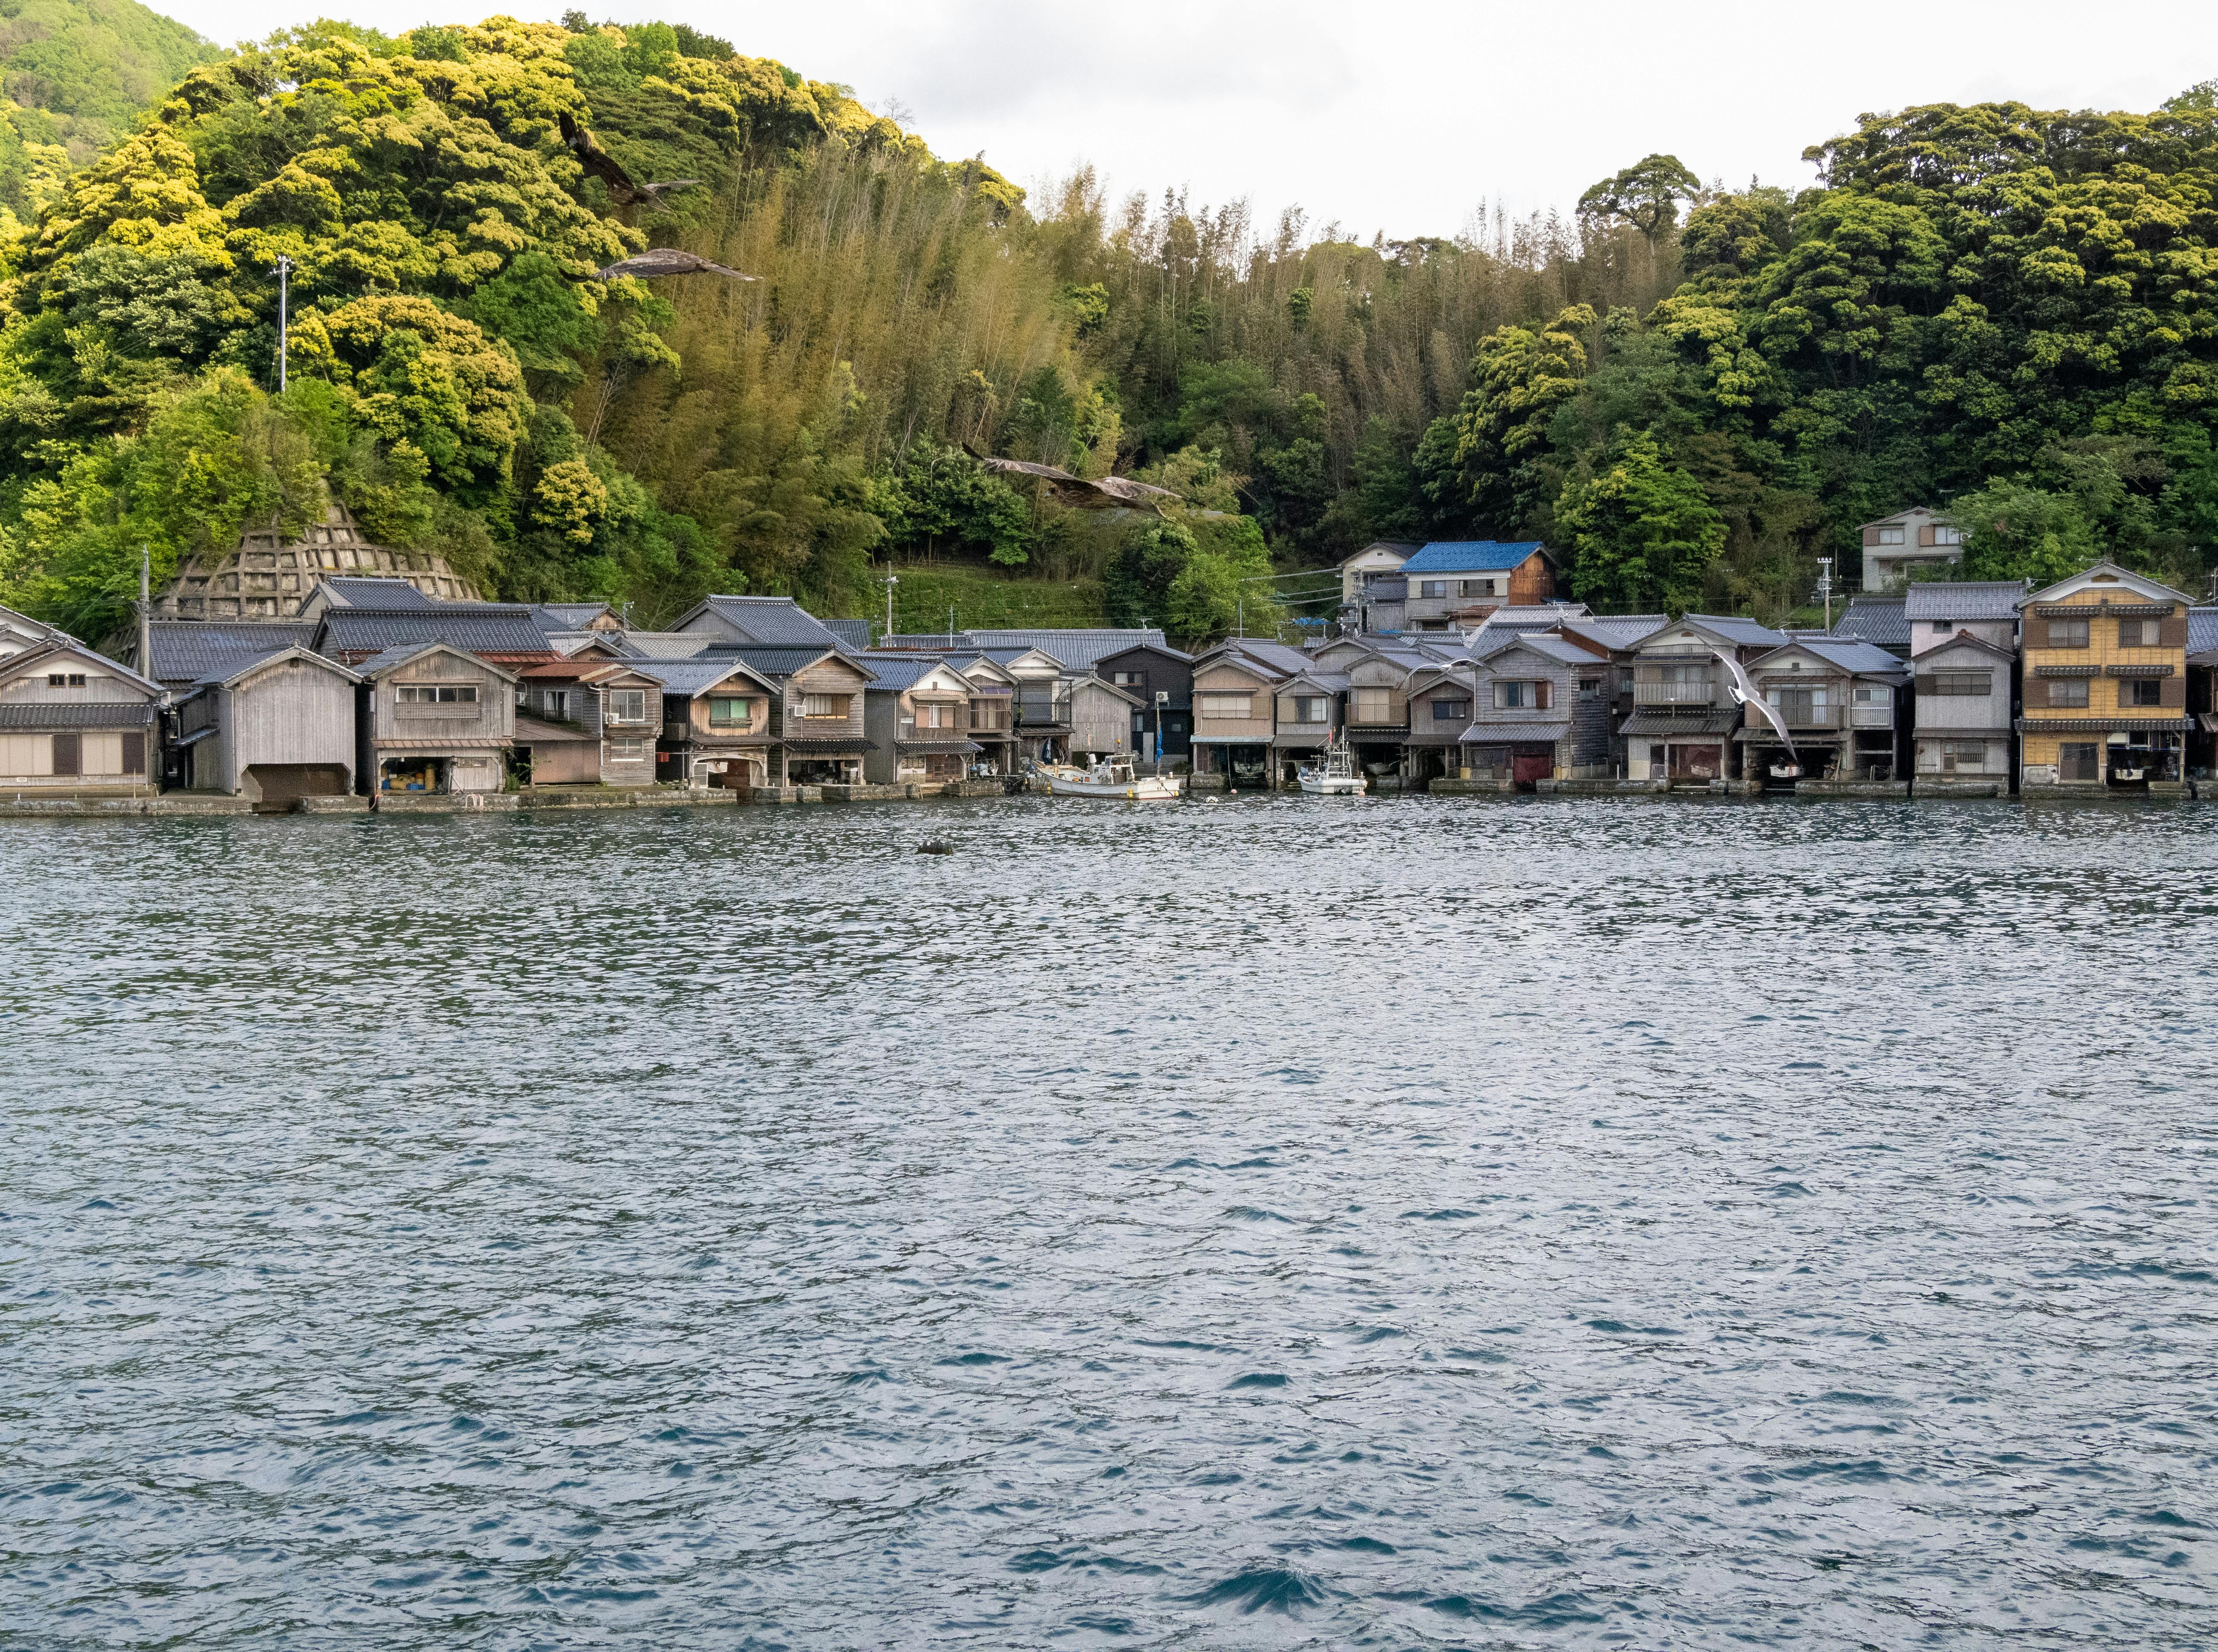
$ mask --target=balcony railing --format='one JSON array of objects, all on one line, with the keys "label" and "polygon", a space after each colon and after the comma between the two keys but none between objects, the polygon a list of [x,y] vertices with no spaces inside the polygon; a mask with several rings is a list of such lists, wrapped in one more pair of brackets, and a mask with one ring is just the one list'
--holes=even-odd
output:
[{"label": "balcony railing", "polygon": [[1711,682],[1654,682],[1637,680],[1634,685],[1634,702],[1636,705],[1696,706],[1715,704],[1717,686]]},{"label": "balcony railing", "polygon": [[1068,721],[1069,699],[1067,695],[1020,693],[1013,697],[1014,721],[1018,726],[1057,724]]}]

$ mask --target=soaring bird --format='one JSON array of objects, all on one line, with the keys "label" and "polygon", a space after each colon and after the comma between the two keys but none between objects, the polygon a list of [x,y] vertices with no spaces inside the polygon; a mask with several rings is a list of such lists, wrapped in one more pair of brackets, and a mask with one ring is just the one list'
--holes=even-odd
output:
[{"label": "soaring bird", "polygon": [[603,179],[617,205],[627,206],[643,203],[653,209],[662,207],[662,196],[698,184],[700,180],[683,179],[635,184],[621,165],[595,142],[591,134],[565,111],[557,116],[563,140],[577,156],[585,171]]},{"label": "soaring bird", "polygon": [[586,275],[572,276],[571,280],[608,280],[624,276],[651,277],[700,274],[712,274],[742,282],[758,281],[760,277],[747,275],[686,252],[672,248],[657,248],[626,258]]}]

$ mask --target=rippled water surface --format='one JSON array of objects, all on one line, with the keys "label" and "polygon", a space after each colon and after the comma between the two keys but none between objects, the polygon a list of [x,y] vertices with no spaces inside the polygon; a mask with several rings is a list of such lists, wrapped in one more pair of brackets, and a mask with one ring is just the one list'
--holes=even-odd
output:
[{"label": "rippled water surface", "polygon": [[1273,798],[1131,810],[1046,800],[500,818],[0,823],[0,1645],[28,1648],[2208,1646],[2218,1638],[2218,810],[2150,807]]}]

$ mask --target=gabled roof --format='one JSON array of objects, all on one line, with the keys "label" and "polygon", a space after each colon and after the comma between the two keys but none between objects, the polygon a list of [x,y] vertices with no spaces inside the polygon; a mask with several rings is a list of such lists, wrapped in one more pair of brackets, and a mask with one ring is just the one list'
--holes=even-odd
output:
[{"label": "gabled roof", "polygon": [[1600,645],[1613,651],[1627,649],[1670,623],[1670,616],[1661,613],[1637,615],[1586,615],[1561,621],[1561,628],[1565,633],[1589,637]]},{"label": "gabled roof", "polygon": [[1379,552],[1398,556],[1405,561],[1423,548],[1417,543],[1405,542],[1390,542],[1382,540],[1372,542],[1338,563],[1335,566],[1343,569],[1360,559]]},{"label": "gabled roof", "polygon": [[637,662],[628,659],[617,660],[594,655],[583,657],[574,656],[525,666],[518,674],[520,680],[599,683],[616,678],[647,676]]},{"label": "gabled roof", "polygon": [[742,643],[768,647],[790,648],[814,647],[821,650],[844,648],[841,637],[788,597],[711,595],[674,622],[673,630],[696,630],[695,621],[706,618],[714,629],[724,632]]},{"label": "gabled roof", "polygon": [[1484,664],[1511,650],[1522,649],[1564,665],[1599,668],[1599,661],[1589,652],[1557,637],[1538,632],[1527,634],[1510,634],[1494,638],[1482,637],[1472,651],[1475,658]]},{"label": "gabled roof", "polygon": [[399,645],[354,663],[353,670],[364,679],[379,679],[411,662],[434,653],[446,653],[470,661],[511,684],[519,679],[516,672],[488,661],[472,650],[439,639],[431,641]]},{"label": "gabled roof", "polygon": [[1907,650],[1911,642],[1909,623],[1905,612],[1906,595],[1860,595],[1851,599],[1832,629],[1832,635],[1863,640],[1880,647]]},{"label": "gabled roof", "polygon": [[389,576],[327,575],[318,580],[295,609],[296,615],[320,596],[331,606],[369,606],[385,608],[437,606],[437,600],[423,593],[406,578]]},{"label": "gabled roof", "polygon": [[240,660],[229,668],[219,667],[194,685],[197,688],[236,686],[248,676],[287,660],[296,660],[336,675],[352,684],[362,681],[362,677],[340,663],[318,654],[304,645],[294,645],[252,658]]},{"label": "gabled roof", "polygon": [[1013,668],[1019,662],[1030,660],[1050,668],[1060,674],[1068,668],[1054,655],[1037,648],[1026,646],[982,648],[978,650],[982,656],[1005,668]]},{"label": "gabled roof", "polygon": [[615,616],[607,602],[542,603],[530,605],[535,621],[550,636],[595,629],[593,621]]},{"label": "gabled roof", "polygon": [[1932,508],[1920,506],[1911,507],[1890,516],[1883,517],[1859,525],[1859,530],[1881,526],[1918,524],[1931,519],[1937,514]]},{"label": "gabled roof", "polygon": [[641,658],[677,660],[694,658],[718,643],[715,635],[709,632],[663,632],[631,630],[610,635],[618,640],[623,651]]},{"label": "gabled roof", "polygon": [[326,610],[319,621],[315,645],[323,654],[362,657],[393,649],[418,647],[435,642],[448,643],[462,651],[491,658],[524,661],[544,658],[554,652],[527,605],[428,603],[419,607],[334,606]]},{"label": "gabled roof", "polygon": [[213,673],[226,672],[254,659],[297,646],[310,646],[318,626],[315,621],[229,621],[155,620],[149,623],[148,675],[165,684],[178,686],[201,681]]},{"label": "gabled roof", "polygon": [[1089,670],[1100,658],[1141,644],[1161,646],[1167,641],[1161,629],[1101,629],[970,630],[963,634],[968,643],[988,649],[1014,647],[1038,649],[1072,670]]},{"label": "gabled roof", "polygon": [[1328,693],[1340,694],[1348,692],[1351,680],[1345,674],[1308,667],[1298,671],[1283,680],[1279,686],[1281,691],[1301,685],[1308,685]]},{"label": "gabled roof", "polygon": [[1914,668],[1921,674],[1930,671],[1937,657],[1952,652],[1976,650],[2004,662],[2014,661],[2017,655],[2012,648],[1990,642],[1973,632],[1957,632],[1938,641],[1917,657]]},{"label": "gabled roof", "polygon": [[1682,628],[1696,630],[1718,642],[1738,647],[1775,649],[1790,641],[1785,635],[1745,618],[1688,613],[1641,638],[1643,643],[1664,638],[1666,632],[1675,633]]},{"label": "gabled roof", "polygon": [[1129,655],[1143,653],[1167,659],[1175,663],[1190,665],[1195,655],[1172,647],[1166,643],[1140,643],[1099,656],[1095,662],[1097,667],[1114,660],[1119,660]]},{"label": "gabled roof", "polygon": [[860,652],[870,647],[870,623],[867,619],[848,618],[823,619],[821,623],[838,638],[843,646],[852,652]]},{"label": "gabled roof", "polygon": [[2021,604],[2056,600],[2097,584],[2114,585],[2135,593],[2146,600],[2188,604],[2192,611],[2192,598],[2184,593],[2105,560],[2078,574],[2027,596]]},{"label": "gabled roof", "polygon": [[1244,656],[1272,674],[1281,676],[1304,669],[1310,662],[1306,655],[1299,649],[1272,641],[1245,638],[1232,638],[1222,643],[1211,653],[1234,652]]},{"label": "gabled roof", "polygon": [[878,680],[871,686],[881,690],[904,691],[943,668],[957,677],[962,674],[940,655],[899,651],[891,654],[872,653],[861,657]]},{"label": "gabled roof", "polygon": [[765,692],[775,693],[778,686],[774,680],[742,660],[728,654],[679,660],[660,660],[636,661],[635,669],[662,683],[666,692],[694,698],[735,677],[744,677]]},{"label": "gabled roof", "polygon": [[1794,640],[1750,661],[1750,670],[1761,669],[1782,655],[1798,651],[1807,654],[1839,670],[1856,675],[1879,675],[1899,679],[1908,675],[1908,668],[1899,657],[1871,643],[1856,639],[1812,637]]},{"label": "gabled roof", "polygon": [[2017,608],[2030,589],[2029,581],[1918,581],[1908,587],[1903,597],[1905,620],[1910,622],[2015,620]]},{"label": "gabled roof", "polygon": [[836,647],[721,646],[698,657],[704,661],[717,658],[738,659],[768,678],[782,680],[830,657],[852,668],[870,680],[875,680],[876,673],[870,666]]},{"label": "gabled roof", "polygon": [[1479,628],[1482,633],[1504,628],[1549,628],[1562,621],[1586,618],[1590,612],[1585,604],[1570,602],[1521,605],[1503,605],[1489,612]]},{"label": "gabled roof", "polygon": [[1112,696],[1136,708],[1143,707],[1145,703],[1131,692],[1096,677],[1087,677],[1077,680],[1073,686],[1072,692],[1074,696],[1082,692],[1104,693]]},{"label": "gabled roof", "polygon": [[2218,649],[2218,606],[2190,607],[2188,618],[2188,651],[2197,654]]},{"label": "gabled roof", "polygon": [[145,691],[149,697],[158,699],[164,692],[164,686],[68,636],[59,632],[15,655],[0,659],[0,680],[21,675],[41,674],[52,669],[53,661],[72,657]]},{"label": "gabled roof", "polygon": [[1445,541],[1428,543],[1408,560],[1400,570],[1404,575],[1513,570],[1535,554],[1546,552],[1543,542]]}]

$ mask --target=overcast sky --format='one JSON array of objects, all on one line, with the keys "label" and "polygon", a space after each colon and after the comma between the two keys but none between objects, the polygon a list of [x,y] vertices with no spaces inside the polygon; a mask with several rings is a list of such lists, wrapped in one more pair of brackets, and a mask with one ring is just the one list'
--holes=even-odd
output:
[{"label": "overcast sky", "polygon": [[[1117,193],[1185,187],[1198,205],[1247,196],[1263,222],[1290,203],[1306,208],[1312,233],[1335,219],[1353,239],[1456,234],[1487,200],[1518,211],[1572,204],[1587,185],[1657,150],[1675,154],[1704,178],[1800,184],[1812,177],[1802,148],[1851,127],[1858,113],[1930,102],[2014,98],[2043,108],[2148,109],[2190,84],[2218,75],[2218,8],[2203,0],[2113,0],[2099,8],[2039,0],[1871,0],[1853,8],[1765,3],[1460,5],[1418,0],[1131,1],[1111,5],[1027,5],[1018,0],[804,0],[769,7],[716,0],[580,0],[594,18],[683,21],[821,80],[845,82],[871,108],[899,114],[945,158],[976,153],[1027,187],[1090,161]],[[163,9],[226,44],[323,13],[394,31],[468,13],[455,0],[153,0]],[[557,0],[516,14],[551,19],[566,8]]]}]

